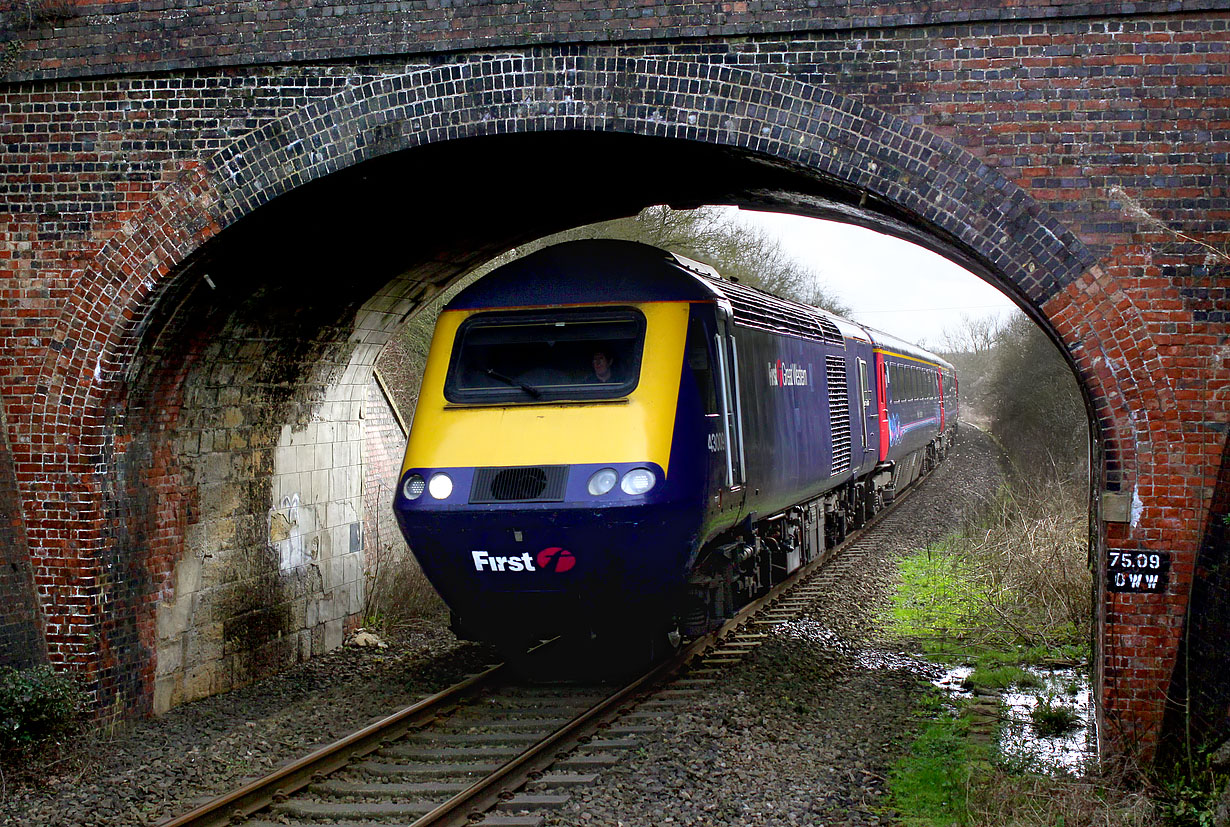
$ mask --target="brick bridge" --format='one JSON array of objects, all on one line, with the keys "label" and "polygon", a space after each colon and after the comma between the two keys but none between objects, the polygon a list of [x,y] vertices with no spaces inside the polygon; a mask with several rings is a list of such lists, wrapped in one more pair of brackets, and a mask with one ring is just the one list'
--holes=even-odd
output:
[{"label": "brick bridge", "polygon": [[[758,0],[624,3],[619,0],[399,0],[382,4],[233,0],[0,0],[0,359],[0,512],[0,663],[47,661],[83,672],[103,715],[143,714],[223,690],[337,644],[363,601],[363,432],[372,361],[393,328],[446,281],[485,257],[537,235],[658,204],[724,203],[828,217],[879,228],[938,250],[1007,291],[1065,347],[1087,398],[1096,440],[1092,538],[1097,575],[1096,675],[1104,746],[1148,754],[1190,714],[1224,727],[1230,700],[1225,526],[1230,484],[1226,450],[1230,384],[1228,228],[1227,157],[1230,152],[1230,19],[1218,0],[1086,4],[1077,0]],[[1135,592],[1125,574],[1152,572],[1163,578]],[[1107,569],[1118,553],[1132,554],[1129,571]]]}]

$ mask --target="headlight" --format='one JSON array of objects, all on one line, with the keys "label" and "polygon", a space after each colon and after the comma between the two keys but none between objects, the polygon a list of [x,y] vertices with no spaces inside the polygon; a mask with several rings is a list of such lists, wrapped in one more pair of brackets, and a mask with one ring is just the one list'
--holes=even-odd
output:
[{"label": "headlight", "polygon": [[618,481],[618,473],[613,469],[607,467],[596,472],[590,477],[587,485],[587,489],[590,494],[594,496],[600,496],[605,494],[612,490]]},{"label": "headlight", "polygon": [[421,496],[426,487],[424,479],[419,474],[412,474],[405,479],[403,486],[403,494],[406,499],[412,501]]},{"label": "headlight", "polygon": [[452,493],[453,487],[453,483],[451,479],[447,474],[441,472],[435,474],[431,477],[427,487],[429,492],[434,499],[445,499]]},{"label": "headlight", "polygon": [[636,495],[643,494],[651,490],[656,481],[655,475],[649,469],[637,468],[626,473],[621,480],[621,489],[625,494]]}]

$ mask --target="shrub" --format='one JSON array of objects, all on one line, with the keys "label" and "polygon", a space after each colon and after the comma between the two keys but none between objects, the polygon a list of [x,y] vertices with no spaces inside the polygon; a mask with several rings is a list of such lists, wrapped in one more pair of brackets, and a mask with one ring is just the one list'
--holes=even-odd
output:
[{"label": "shrub", "polygon": [[55,672],[51,667],[44,666],[28,669],[0,668],[0,752],[16,751],[35,745],[69,728],[76,723],[85,707],[85,696],[73,677]]}]

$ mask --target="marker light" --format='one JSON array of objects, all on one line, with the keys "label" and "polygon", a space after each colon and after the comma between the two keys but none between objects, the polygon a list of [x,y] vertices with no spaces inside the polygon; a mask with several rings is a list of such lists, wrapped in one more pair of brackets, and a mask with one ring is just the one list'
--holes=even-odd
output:
[{"label": "marker light", "polygon": [[407,477],[403,485],[403,494],[407,500],[415,500],[422,495],[426,486],[423,477],[417,474],[413,474]]},{"label": "marker light", "polygon": [[589,479],[587,485],[587,489],[590,494],[594,496],[600,496],[605,494],[612,490],[618,481],[618,474],[614,469],[608,468],[604,468],[594,473]]},{"label": "marker light", "polygon": [[445,499],[452,493],[453,487],[453,483],[451,479],[447,474],[441,472],[433,475],[428,484],[428,490],[432,497],[436,499]]},{"label": "marker light", "polygon": [[643,494],[651,490],[656,481],[655,475],[649,469],[637,468],[626,473],[621,481],[621,489],[625,494],[636,495]]}]

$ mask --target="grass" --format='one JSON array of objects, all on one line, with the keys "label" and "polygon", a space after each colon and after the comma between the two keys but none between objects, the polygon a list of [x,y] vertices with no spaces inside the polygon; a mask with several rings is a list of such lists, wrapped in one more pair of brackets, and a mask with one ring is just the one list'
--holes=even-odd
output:
[{"label": "grass", "polygon": [[1092,614],[1090,597],[1092,580],[1087,557],[1087,511],[1076,491],[1053,487],[1040,490],[1004,488],[984,515],[944,541],[917,550],[899,562],[900,584],[885,619],[889,631],[903,638],[918,640],[928,651],[961,657],[963,652],[981,653],[991,648],[1015,652],[1009,662],[1037,662],[1086,659]]},{"label": "grass", "polygon": [[969,631],[983,627],[978,608],[988,599],[978,582],[963,565],[963,561],[944,543],[918,550],[899,562],[901,584],[891,603],[889,623],[891,631],[905,638],[938,638],[942,640],[962,640]]},{"label": "grass", "polygon": [[[1092,622],[1091,583],[1087,555],[1087,511],[1080,493],[1054,487],[1048,490],[1005,489],[981,518],[964,526],[959,534],[915,552],[900,562],[900,585],[883,621],[892,633],[915,642],[934,660],[974,667],[966,686],[994,691],[1034,690],[1039,696],[1033,723],[1038,734],[1063,733],[1080,724],[1064,686],[1047,685],[1026,666],[1075,665],[1088,660],[1088,630]],[[890,802],[908,827],[939,827],[1113,825],[1125,827],[1154,827],[1163,823],[1152,801],[1119,779],[1083,778],[1039,772],[1033,764],[1000,752],[997,742],[970,738],[968,725],[950,705],[925,698],[918,707],[925,720],[908,754],[899,761],[890,776]]]},{"label": "grass", "polygon": [[928,827],[932,825],[967,825],[971,823],[969,808],[969,782],[972,775],[972,765],[980,749],[968,740],[966,721],[940,710],[921,730],[907,754],[894,766],[889,779],[890,803],[907,827]]},{"label": "grass", "polygon": [[1040,686],[1041,682],[1036,675],[1016,665],[998,665],[996,666],[978,666],[965,681],[967,688],[979,687],[991,690],[1004,690],[1014,686],[1021,689]]}]

